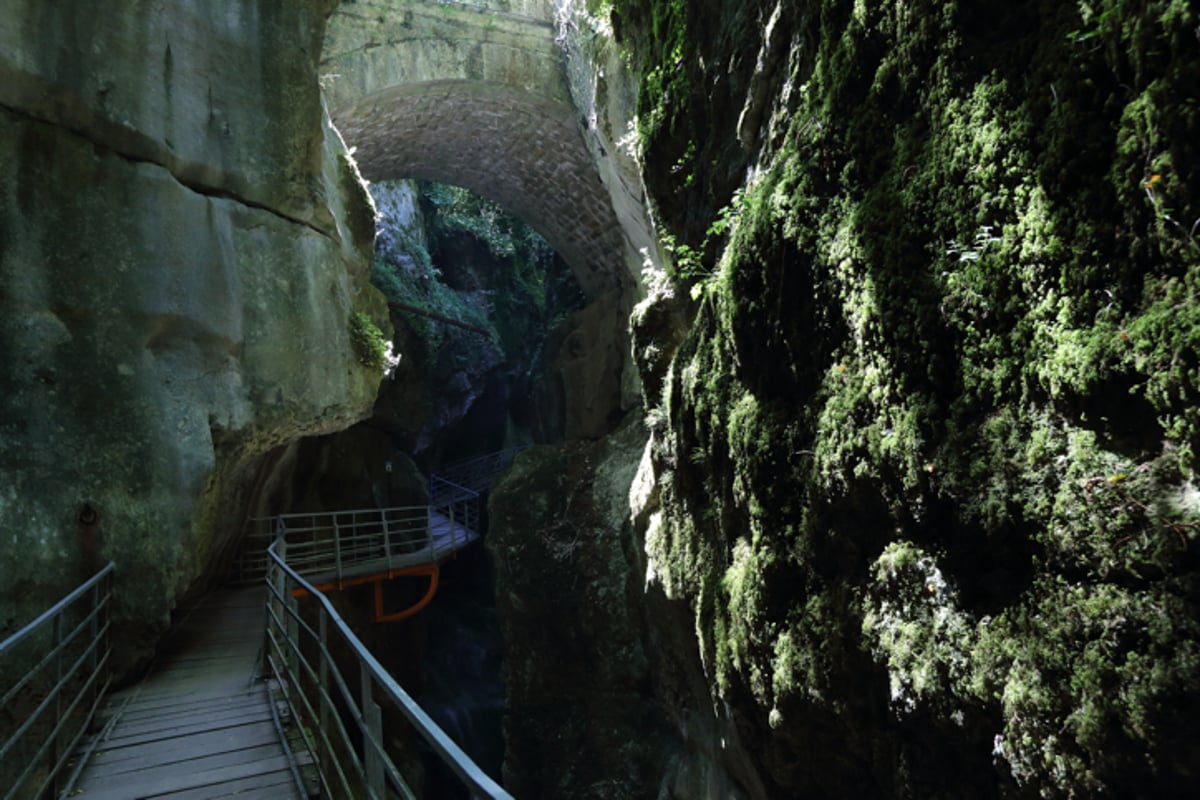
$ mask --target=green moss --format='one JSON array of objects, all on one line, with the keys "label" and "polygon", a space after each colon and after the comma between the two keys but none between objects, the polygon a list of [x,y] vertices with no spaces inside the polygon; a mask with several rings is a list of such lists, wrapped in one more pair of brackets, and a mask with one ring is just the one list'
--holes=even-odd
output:
[{"label": "green moss", "polygon": [[[890,701],[901,714],[913,711],[919,703],[934,707],[955,703],[956,690],[969,669],[970,652],[974,631],[969,617],[957,607],[956,594],[932,559],[910,542],[901,541],[890,544],[875,562],[862,624],[864,636],[877,657],[887,665],[890,681]],[[941,713],[949,715],[955,708],[939,708]]]},{"label": "green moss", "polygon": [[[715,29],[765,23],[773,4],[618,1],[613,7],[647,39],[640,107],[647,185],[690,277],[703,277],[695,323],[670,372],[656,452],[677,506],[653,557],[690,577],[676,586],[698,606],[697,631],[717,694],[753,698],[763,738],[800,753],[815,743],[798,719],[845,711],[832,726],[847,743],[903,754],[905,781],[937,783],[938,768],[896,731],[919,724],[921,738],[989,776],[994,762],[1031,795],[1170,792],[1193,778],[1188,709],[1195,709],[1200,521],[1193,483],[1200,437],[1200,251],[1196,186],[1200,184],[1200,16],[1186,2],[1043,4],[784,4],[775,72],[741,62]],[[741,189],[711,171],[736,144],[725,118],[740,114],[752,78],[772,82],[776,127],[755,155],[761,166]],[[805,772],[789,789],[837,794],[834,779]],[[888,758],[862,755],[855,767],[873,770],[881,785],[897,778]]]},{"label": "green moss", "polygon": [[1172,591],[1134,591],[1111,584],[1083,585],[1052,578],[1036,601],[1017,607],[979,629],[974,658],[973,689],[987,699],[999,699],[1006,725],[996,745],[1020,780],[1047,784],[1056,792],[1100,791],[1104,786],[1133,788],[1123,770],[1137,769],[1143,753],[1157,759],[1165,770],[1187,769],[1181,762],[1197,749],[1194,743],[1164,741],[1166,730],[1175,728],[1196,704],[1191,691],[1199,654],[1196,623]]},{"label": "green moss", "polygon": [[380,329],[364,312],[356,311],[351,314],[349,321],[350,341],[359,363],[369,369],[382,372],[387,366],[388,362],[387,358],[389,342]]}]

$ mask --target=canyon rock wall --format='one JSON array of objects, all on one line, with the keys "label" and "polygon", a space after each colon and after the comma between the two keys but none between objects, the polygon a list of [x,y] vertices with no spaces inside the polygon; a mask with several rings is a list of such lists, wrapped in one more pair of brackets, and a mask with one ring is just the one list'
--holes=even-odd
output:
[{"label": "canyon rock wall", "polygon": [[604,441],[534,447],[521,453],[491,494],[487,546],[496,568],[497,606],[505,648],[503,671],[506,690],[504,782],[515,797],[646,797],[656,791],[662,749],[671,742],[651,691],[639,578],[628,566],[640,558],[626,502],[645,434],[636,422]]},{"label": "canyon rock wall", "polygon": [[[523,569],[578,593],[620,585],[629,599],[597,601],[605,612],[543,602],[539,587],[500,571],[501,608],[519,641],[543,635],[571,653],[606,653],[628,665],[660,712],[643,721],[662,747],[641,750],[660,783],[613,763],[611,796],[724,797],[1177,797],[1195,793],[1200,692],[1200,498],[1194,474],[1200,444],[1198,184],[1200,21],[1191,3],[917,3],[878,5],[844,2],[618,0],[611,5],[578,2],[566,30],[574,94],[591,128],[593,153],[628,153],[642,181],[623,170],[609,188],[633,198],[644,184],[670,275],[647,269],[648,299],[633,313],[633,335],[651,437],[629,499],[634,527],[622,559],[567,558],[577,540],[557,481],[589,484],[597,467],[565,447],[538,484],[533,466],[497,492],[522,491]],[[531,745],[553,727],[517,704],[509,730],[512,771],[527,771],[541,796],[590,797],[597,790],[581,772],[548,785]],[[559,708],[586,707],[590,681],[569,684],[547,666]],[[535,663],[523,658],[508,673],[511,698],[529,699]],[[617,752],[626,742],[599,725],[575,747]],[[612,513],[607,535],[628,537],[623,516]],[[631,112],[622,69],[638,84]],[[586,674],[610,684],[610,663]]]},{"label": "canyon rock wall", "polygon": [[639,310],[635,345],[646,386],[662,385],[647,414],[654,440],[640,480],[654,487],[641,504],[650,584],[689,606],[711,698],[731,711],[769,797],[1182,797],[1196,790],[1200,580],[1200,496],[1197,487],[1200,244],[1195,240],[1200,178],[1200,40],[1194,3],[894,3],[617,0],[611,26],[641,75],[638,139],[645,179],[659,223],[675,244],[672,274],[694,299],[692,324],[672,360],[656,356],[659,329],[678,309],[654,301]]},{"label": "canyon rock wall", "polygon": [[380,376],[359,365],[348,322],[354,309],[386,321],[381,297],[366,284],[374,212],[336,133],[324,119],[315,68],[332,0],[301,2],[47,3],[9,2],[0,25],[0,211],[0,633],[9,632],[109,558],[116,563],[120,669],[141,657],[178,597],[206,575],[239,528],[240,489],[260,453],[292,439],[342,428],[368,412]]}]

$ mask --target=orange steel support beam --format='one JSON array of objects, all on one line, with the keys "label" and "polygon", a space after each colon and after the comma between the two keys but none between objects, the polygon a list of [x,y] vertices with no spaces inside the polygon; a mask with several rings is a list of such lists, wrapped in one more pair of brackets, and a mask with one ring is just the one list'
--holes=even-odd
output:
[{"label": "orange steel support beam", "polygon": [[[373,622],[390,622],[405,619],[414,615],[428,605],[436,593],[439,584],[440,562],[394,569],[381,573],[322,584],[313,587],[322,592],[337,590],[370,583],[374,584],[374,605]],[[386,580],[402,576],[429,576],[429,586],[424,596],[412,606],[391,614],[385,614],[383,608],[382,584]],[[292,590],[292,597],[300,597],[309,594],[307,590],[301,588]]]},{"label": "orange steel support beam", "polygon": [[436,593],[439,583],[440,568],[439,564],[435,563],[428,566],[414,569],[425,569],[425,573],[415,572],[411,574],[429,574],[429,584],[425,595],[413,605],[400,611],[385,615],[383,608],[383,601],[382,582],[376,582],[374,589],[374,609],[373,622],[380,623],[397,621],[411,617],[423,609],[433,598]]}]

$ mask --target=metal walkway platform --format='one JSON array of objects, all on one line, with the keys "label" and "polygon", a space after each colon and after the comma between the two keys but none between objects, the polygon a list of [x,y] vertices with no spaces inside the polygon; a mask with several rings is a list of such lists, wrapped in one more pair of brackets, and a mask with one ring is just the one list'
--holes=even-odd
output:
[{"label": "metal walkway platform", "polygon": [[152,671],[141,683],[110,695],[100,722],[109,721],[94,743],[94,751],[71,796],[93,800],[130,800],[134,798],[188,800],[231,797],[280,799],[300,797],[290,763],[276,732],[267,685],[261,680],[261,649],[265,619],[265,588],[256,587],[214,594],[194,608],[172,632]]},{"label": "metal walkway platform", "polygon": [[324,565],[319,560],[307,564],[303,574],[306,579],[318,586],[335,584],[387,573],[394,570],[436,564],[443,562],[468,545],[480,539],[476,531],[453,523],[444,516],[432,511],[429,516],[428,543],[419,550],[408,552],[394,551],[382,544],[369,547],[350,548],[348,553],[344,550],[338,567],[334,569],[332,556],[326,555]]},{"label": "metal walkway platform", "polygon": [[[408,767],[423,770],[422,758],[438,759],[472,796],[511,800],[511,796],[474,764],[378,663],[321,592],[371,581],[375,584],[374,622],[393,622],[419,612],[437,591],[440,564],[479,539],[480,494],[516,454],[515,448],[454,466],[454,480],[432,476],[429,505],[281,515],[260,520],[261,528],[244,536],[235,580],[252,581],[249,587],[215,593],[187,611],[168,634],[148,675],[139,684],[108,695],[110,579],[116,568],[110,564],[0,645],[5,655],[49,641],[44,655],[35,650],[22,655],[31,665],[13,686],[0,686],[5,703],[45,678],[51,666],[55,680],[18,728],[0,742],[0,775],[16,775],[4,798],[26,797],[25,786],[39,785],[33,794],[77,797],[87,800],[212,800],[218,798],[298,799],[323,789],[326,796],[414,796],[385,743],[381,699],[393,709],[387,726],[405,725],[424,742],[428,752]],[[422,600],[389,614],[383,608],[382,582],[396,576],[426,576],[430,582]],[[358,661],[356,693],[327,648],[326,629]],[[305,596],[320,620],[315,632],[301,617],[298,599]],[[303,740],[299,759],[287,751],[282,736],[286,724],[288,740]],[[280,702],[264,678],[268,662],[278,682]],[[76,746],[85,731],[100,731]],[[345,729],[343,713],[355,730]]]}]

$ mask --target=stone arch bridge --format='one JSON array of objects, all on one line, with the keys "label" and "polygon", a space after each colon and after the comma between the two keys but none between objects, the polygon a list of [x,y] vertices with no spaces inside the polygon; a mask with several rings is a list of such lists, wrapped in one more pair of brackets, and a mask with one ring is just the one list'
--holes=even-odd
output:
[{"label": "stone arch bridge", "polygon": [[472,4],[426,0],[345,0],[329,20],[321,61],[321,80],[329,111],[365,177],[372,181],[413,178],[456,184],[493,200],[535,227],[570,265],[591,305],[585,313],[594,318],[570,345],[564,380],[579,396],[566,405],[592,404],[592,409],[575,408],[576,434],[597,435],[601,419],[630,403],[627,320],[637,289],[629,268],[635,261],[585,140],[585,126],[571,96],[551,0],[474,0]]}]

